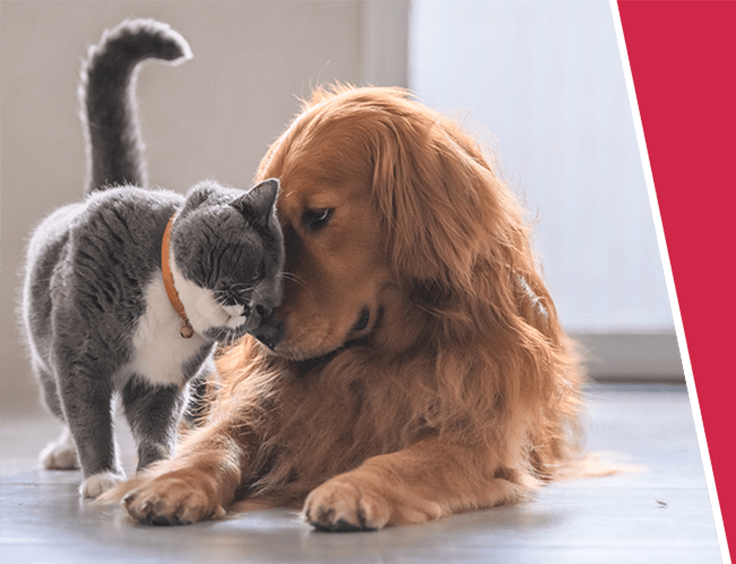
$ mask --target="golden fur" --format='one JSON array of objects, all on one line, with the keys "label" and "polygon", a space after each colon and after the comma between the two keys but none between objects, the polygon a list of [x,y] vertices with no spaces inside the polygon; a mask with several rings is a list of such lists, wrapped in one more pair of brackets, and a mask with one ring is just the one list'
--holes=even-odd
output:
[{"label": "golden fur", "polygon": [[273,353],[249,337],[223,353],[217,363],[223,382],[204,425],[187,436],[174,456],[114,490],[131,516],[144,522],[167,523],[192,522],[251,507],[303,505],[307,520],[324,530],[368,529],[422,522],[458,512],[520,501],[565,464],[577,450],[580,372],[532,253],[522,209],[475,144],[456,124],[413,100],[402,89],[336,87],[318,90],[264,158],[257,178],[279,177],[282,186],[277,209],[286,240],[285,295],[280,310],[286,337]]}]

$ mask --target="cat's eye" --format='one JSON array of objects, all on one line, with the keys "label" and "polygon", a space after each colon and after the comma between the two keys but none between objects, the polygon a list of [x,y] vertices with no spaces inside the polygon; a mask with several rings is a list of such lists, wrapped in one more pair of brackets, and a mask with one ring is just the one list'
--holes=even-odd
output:
[{"label": "cat's eye", "polygon": [[309,209],[304,212],[302,220],[306,228],[311,231],[316,231],[326,226],[334,211],[332,208],[323,208],[319,209]]},{"label": "cat's eye", "polygon": [[262,280],[265,276],[265,266],[263,262],[262,262],[253,269],[251,281],[254,282],[258,282]]}]

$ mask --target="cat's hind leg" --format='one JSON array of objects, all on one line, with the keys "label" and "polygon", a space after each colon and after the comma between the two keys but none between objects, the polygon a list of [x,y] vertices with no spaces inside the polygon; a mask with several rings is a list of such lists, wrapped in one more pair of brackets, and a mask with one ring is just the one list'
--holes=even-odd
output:
[{"label": "cat's hind leg", "polygon": [[79,467],[75,445],[63,413],[55,379],[35,355],[32,359],[32,367],[41,385],[43,400],[47,407],[64,425],[62,432],[58,439],[49,443],[40,453],[39,459],[44,468],[48,469],[61,470],[75,469]]},{"label": "cat's hind leg", "polygon": [[173,385],[166,386],[151,384],[142,376],[134,375],[125,386],[122,393],[122,405],[138,449],[138,462],[137,469],[141,470],[150,464],[173,454],[176,442],[178,425],[188,398],[188,386],[180,387]]},{"label": "cat's hind leg", "polygon": [[41,385],[42,397],[44,403],[50,412],[61,421],[65,421],[58,390],[56,380],[43,363],[39,360],[34,355],[31,362],[32,368],[38,379]]},{"label": "cat's hind leg", "polygon": [[65,424],[59,439],[48,444],[41,452],[39,456],[41,463],[46,469],[63,470],[77,469],[79,467],[78,462],[76,448],[70,430]]}]

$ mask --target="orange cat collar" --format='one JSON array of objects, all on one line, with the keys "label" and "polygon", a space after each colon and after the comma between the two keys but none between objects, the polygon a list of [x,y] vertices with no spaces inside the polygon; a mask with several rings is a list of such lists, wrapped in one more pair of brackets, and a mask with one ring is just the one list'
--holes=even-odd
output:
[{"label": "orange cat collar", "polygon": [[193,334],[193,329],[189,321],[184,308],[174,284],[174,281],[170,266],[170,241],[172,225],[177,212],[175,212],[168,221],[164,234],[161,247],[161,261],[162,275],[167,294],[170,302],[176,312],[182,320],[182,324],[180,330],[180,335],[186,339],[191,338]]}]

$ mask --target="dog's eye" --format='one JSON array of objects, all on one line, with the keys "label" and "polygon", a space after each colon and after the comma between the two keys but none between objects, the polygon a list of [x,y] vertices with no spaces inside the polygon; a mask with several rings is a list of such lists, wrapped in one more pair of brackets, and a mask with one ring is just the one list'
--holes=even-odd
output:
[{"label": "dog's eye", "polygon": [[334,210],[329,208],[323,209],[310,209],[305,211],[302,218],[304,224],[307,229],[311,231],[315,231],[325,227]]}]

